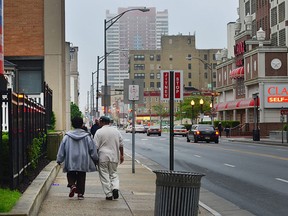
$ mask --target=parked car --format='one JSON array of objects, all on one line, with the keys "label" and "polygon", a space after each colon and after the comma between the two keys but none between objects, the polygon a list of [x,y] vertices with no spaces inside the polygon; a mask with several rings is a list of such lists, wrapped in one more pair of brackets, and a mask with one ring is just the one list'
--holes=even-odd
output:
[{"label": "parked car", "polygon": [[182,135],[184,138],[187,134],[187,130],[185,126],[183,125],[177,125],[175,126],[174,126],[173,130],[173,134],[176,135]]},{"label": "parked car", "polygon": [[161,127],[164,129],[170,129],[170,125],[165,125]]},{"label": "parked car", "polygon": [[194,141],[194,143],[197,143],[199,141],[206,141],[207,143],[212,142],[218,143],[219,141],[219,134],[218,130],[216,130],[214,126],[205,124],[195,124],[197,125],[192,125],[191,129],[188,131],[187,136],[187,142]]},{"label": "parked car", "polygon": [[132,133],[132,125],[128,125],[125,130],[126,133]]},{"label": "parked car", "polygon": [[145,129],[144,125],[135,125],[135,133],[146,133],[146,129]]},{"label": "parked car", "polygon": [[150,126],[147,131],[147,136],[150,136],[151,134],[155,134],[159,136],[161,136],[161,130],[159,126]]}]

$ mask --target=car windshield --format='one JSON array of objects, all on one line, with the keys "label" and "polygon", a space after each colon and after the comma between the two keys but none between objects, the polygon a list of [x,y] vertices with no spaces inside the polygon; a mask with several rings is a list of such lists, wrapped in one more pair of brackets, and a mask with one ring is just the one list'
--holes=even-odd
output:
[{"label": "car windshield", "polygon": [[209,125],[199,125],[198,131],[199,130],[209,130],[214,131],[214,127]]},{"label": "car windshield", "polygon": [[186,127],[182,125],[178,125],[173,128],[175,129],[186,129]]}]

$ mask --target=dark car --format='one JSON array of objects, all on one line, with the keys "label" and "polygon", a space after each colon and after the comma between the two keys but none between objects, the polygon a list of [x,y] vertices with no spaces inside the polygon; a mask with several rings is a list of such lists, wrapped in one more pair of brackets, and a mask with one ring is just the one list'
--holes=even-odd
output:
[{"label": "dark car", "polygon": [[155,134],[159,136],[161,136],[161,131],[160,127],[156,126],[150,126],[147,130],[147,136],[150,136],[151,134]]},{"label": "dark car", "polygon": [[205,124],[195,124],[197,125],[192,125],[191,129],[188,131],[187,136],[187,142],[194,141],[194,143],[197,143],[199,141],[206,141],[207,143],[212,142],[218,143],[219,141],[219,134],[218,130],[216,130],[214,126]]}]

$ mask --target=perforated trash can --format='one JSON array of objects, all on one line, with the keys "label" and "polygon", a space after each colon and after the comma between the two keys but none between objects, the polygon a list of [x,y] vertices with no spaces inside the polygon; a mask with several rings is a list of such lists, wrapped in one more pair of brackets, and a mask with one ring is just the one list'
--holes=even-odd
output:
[{"label": "perforated trash can", "polygon": [[201,182],[201,178],[205,175],[202,174],[178,171],[157,170],[153,171],[156,175],[156,188],[155,201],[154,216],[198,216],[198,207]]}]

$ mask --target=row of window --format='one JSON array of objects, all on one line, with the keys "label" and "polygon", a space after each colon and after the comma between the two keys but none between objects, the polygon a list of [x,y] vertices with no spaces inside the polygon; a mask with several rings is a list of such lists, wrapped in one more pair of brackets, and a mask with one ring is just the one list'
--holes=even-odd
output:
[{"label": "row of window", "polygon": [[[139,54],[134,55],[134,61],[145,61],[145,55],[143,54]],[[156,57],[156,61],[161,61],[161,55],[159,54],[153,55],[155,54],[150,54],[150,61],[154,61]],[[208,55],[206,54],[203,55],[203,60],[207,61],[208,59]],[[170,61],[174,60],[173,59],[172,55],[170,55],[169,58]],[[214,53],[212,57],[214,61],[215,59],[216,61],[216,57]],[[192,58],[192,55],[190,54],[188,54],[187,58]]]},{"label": "row of window", "polygon": [[[272,27],[285,20],[285,2],[282,2],[282,3],[278,5],[278,10],[277,12],[277,7],[272,8],[271,11],[271,27]],[[278,15],[277,13],[278,11]]]}]

